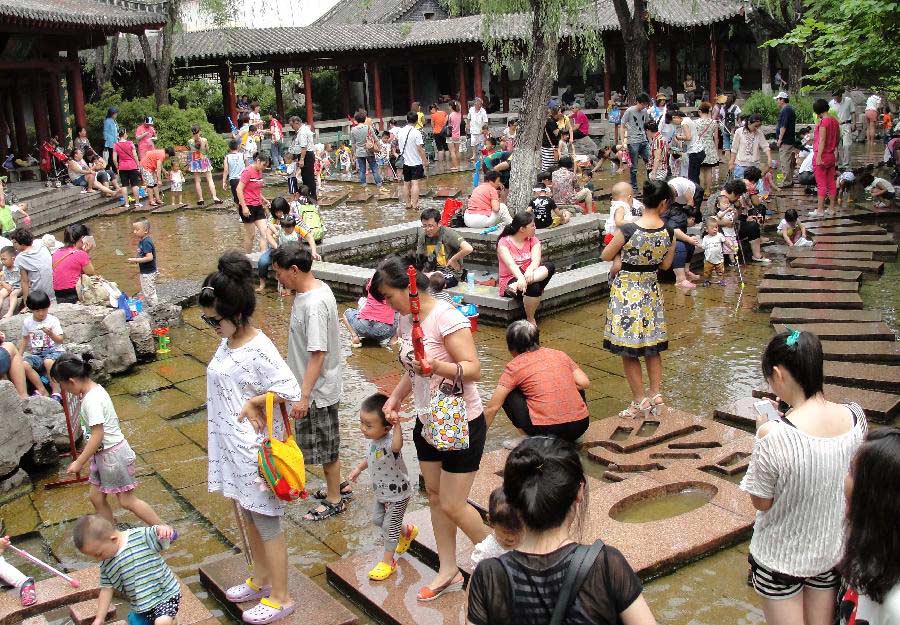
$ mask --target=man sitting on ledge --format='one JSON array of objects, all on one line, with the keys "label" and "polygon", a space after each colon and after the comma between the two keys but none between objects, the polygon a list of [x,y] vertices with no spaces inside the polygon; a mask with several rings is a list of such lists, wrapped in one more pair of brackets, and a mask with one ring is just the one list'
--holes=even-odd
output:
[{"label": "man sitting on ledge", "polygon": [[422,211],[420,218],[422,226],[417,232],[415,252],[418,258],[424,257],[427,264],[442,272],[446,279],[446,288],[452,288],[458,284],[462,274],[462,260],[472,252],[473,248],[461,235],[454,230],[441,224],[441,212],[434,208],[429,208]]}]

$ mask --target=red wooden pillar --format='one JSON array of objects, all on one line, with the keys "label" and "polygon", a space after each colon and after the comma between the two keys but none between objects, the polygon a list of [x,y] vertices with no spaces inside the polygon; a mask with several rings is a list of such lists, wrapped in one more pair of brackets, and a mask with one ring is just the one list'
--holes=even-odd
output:
[{"label": "red wooden pillar", "polygon": [[281,67],[276,64],[273,69],[273,87],[275,91],[275,103],[276,111],[281,120],[284,121],[284,106],[281,75]]},{"label": "red wooden pillar", "polygon": [[473,92],[475,97],[479,98],[483,98],[482,79],[482,70],[481,55],[479,51],[473,58],[473,78],[474,88]]},{"label": "red wooden pillar", "polygon": [[46,96],[44,83],[42,74],[38,74],[36,79],[33,84],[31,90],[33,118],[35,126],[36,136],[39,142],[48,139],[50,135]]},{"label": "red wooden pillar", "polygon": [[714,27],[710,25],[710,55],[709,78],[709,100],[714,101],[717,96],[717,80],[719,71],[717,66],[718,62],[718,46]]},{"label": "red wooden pillar", "polygon": [[313,99],[311,79],[311,72],[309,66],[304,66],[303,71],[305,94],[306,118],[307,123],[312,127],[314,124],[314,116]]},{"label": "red wooden pillar", "polygon": [[62,118],[62,109],[60,95],[60,86],[58,73],[50,72],[49,77],[48,102],[49,113],[51,132],[62,143],[64,136],[64,126]]},{"label": "red wooden pillar", "polygon": [[[339,77],[341,92],[341,99],[343,114],[348,117],[350,116],[350,100],[348,70],[345,68],[339,68]],[[369,106],[367,102],[365,106]]]},{"label": "red wooden pillar", "polygon": [[233,74],[230,63],[226,63],[220,67],[220,82],[222,93],[224,114],[236,124],[238,116],[234,80]]},{"label": "red wooden pillar", "polygon": [[509,77],[507,68],[501,68],[502,107],[503,113],[509,113],[510,109],[509,86]]},{"label": "red wooden pillar", "polygon": [[648,71],[648,88],[651,98],[655,98],[657,91],[657,55],[655,38],[651,38],[649,42]]},{"label": "red wooden pillar", "polygon": [[373,75],[372,78],[374,85],[374,95],[375,117],[382,121],[382,127],[384,127],[383,119],[381,93],[381,87],[380,66],[378,61],[374,61],[372,64],[372,71]]},{"label": "red wooden pillar", "polygon": [[611,99],[611,65],[610,56],[612,52],[609,45],[604,44],[604,74],[603,78],[604,100],[604,104],[608,106]]},{"label": "red wooden pillar", "polygon": [[724,42],[719,42],[718,49],[718,89],[724,92],[726,91],[725,82],[725,47]]},{"label": "red wooden pillar", "polygon": [[29,153],[29,148],[27,139],[26,128],[22,98],[22,93],[20,89],[11,89],[11,104],[15,130],[16,148],[18,155],[23,155]]},{"label": "red wooden pillar", "polygon": [[408,89],[409,101],[410,105],[416,101],[415,92],[415,88],[414,67],[412,63],[407,64],[408,84]]},{"label": "red wooden pillar", "polygon": [[71,61],[73,65],[69,70],[69,75],[70,89],[76,125],[87,126],[87,119],[85,109],[85,102],[81,76],[81,69],[76,50],[71,50],[67,52],[67,59]]},{"label": "red wooden pillar", "polygon": [[677,48],[672,44],[669,48],[669,57],[671,80],[671,87],[676,94],[682,90],[682,82],[678,77]]},{"label": "red wooden pillar", "polygon": [[460,98],[461,114],[466,116],[468,108],[468,104],[465,80],[465,66],[463,57],[461,53],[458,57],[458,66],[459,86]]}]

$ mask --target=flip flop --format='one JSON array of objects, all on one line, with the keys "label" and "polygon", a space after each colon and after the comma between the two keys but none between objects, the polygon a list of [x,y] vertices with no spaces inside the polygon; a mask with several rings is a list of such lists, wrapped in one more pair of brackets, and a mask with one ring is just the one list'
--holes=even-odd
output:
[{"label": "flip flop", "polygon": [[245,623],[252,625],[264,625],[281,619],[286,617],[295,611],[296,604],[284,606],[267,598],[263,598],[257,605],[250,609],[243,612],[242,619]]},{"label": "flip flop", "polygon": [[376,581],[383,581],[389,578],[397,569],[396,561],[394,561],[390,564],[380,561],[373,569],[368,572],[369,579]]},{"label": "flip flop", "polygon": [[312,521],[321,521],[343,512],[346,510],[346,504],[343,499],[337,504],[332,503],[327,500],[323,500],[319,505],[323,506],[325,510],[320,512],[315,508],[310,509],[304,517],[305,520]]},{"label": "flip flop", "polygon": [[28,576],[22,583],[20,587],[20,602],[23,607],[27,607],[36,603],[36,588],[34,579]]},{"label": "flip flop", "polygon": [[396,554],[402,554],[406,552],[415,538],[418,536],[419,530],[415,524],[412,524],[408,534],[408,536],[405,532],[401,533],[396,550]]},{"label": "flip flop", "polygon": [[236,603],[263,599],[268,597],[271,593],[271,585],[259,587],[254,583],[252,578],[248,578],[244,583],[231,587],[226,590],[226,598],[230,601]]},{"label": "flip flop", "polygon": [[[344,489],[350,487],[352,488],[350,483],[346,480],[341,482],[339,487],[342,499],[347,500],[351,499],[353,496],[353,491],[344,492]],[[327,499],[327,490],[325,487],[321,487],[311,495],[314,499],[323,500]]]}]

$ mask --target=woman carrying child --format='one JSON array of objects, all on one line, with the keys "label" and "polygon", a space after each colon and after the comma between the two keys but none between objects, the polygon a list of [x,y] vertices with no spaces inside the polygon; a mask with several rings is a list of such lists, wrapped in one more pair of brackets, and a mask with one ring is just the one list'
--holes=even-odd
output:
[{"label": "woman carrying child", "polygon": [[66,393],[80,398],[79,419],[86,442],[80,454],[66,469],[66,473],[77,474],[89,463],[90,500],[97,513],[114,524],[113,511],[106,499],[108,495],[115,494],[121,507],[130,511],[147,525],[161,524],[160,518],[147,503],[135,496],[137,484],[134,476],[136,455],[122,433],[113,402],[105,389],[91,379],[93,369],[88,358],[67,352],[58,357],[50,370],[50,375]]},{"label": "woman carrying child", "polygon": [[[675,232],[666,225],[660,215],[667,210],[673,193],[666,182],[646,181],[643,187],[644,214],[634,222],[623,224],[602,253],[603,261],[612,261],[621,250],[623,266],[611,282],[603,345],[608,350],[622,357],[625,374],[633,396],[630,406],[621,412],[620,416],[634,418],[659,413],[664,403],[660,390],[662,375],[661,352],[667,349],[668,341],[664,304],[658,283],[657,270],[671,267],[675,254]],[[644,391],[640,360],[641,356],[645,359],[649,383],[649,396]]]},{"label": "woman carrying child", "polygon": [[353,469],[347,479],[355,483],[362,471],[369,469],[375,500],[373,511],[373,523],[381,529],[384,548],[384,558],[367,574],[372,581],[385,581],[398,569],[396,557],[406,552],[418,534],[417,525],[403,523],[404,514],[412,496],[408,471],[402,456],[403,436],[401,421],[389,422],[383,409],[389,397],[379,393],[366,398],[360,409],[360,428],[363,435],[369,442],[366,458]]},{"label": "woman carrying child", "polygon": [[[296,604],[287,592],[287,551],[281,523],[285,505],[266,485],[259,474],[257,458],[266,419],[264,412],[267,393],[274,393],[277,404],[300,401],[300,386],[271,340],[250,323],[256,304],[253,286],[253,270],[249,260],[241,252],[231,251],[221,255],[217,270],[206,277],[199,296],[203,321],[213,328],[222,340],[207,368],[209,492],[218,492],[237,503],[246,526],[253,563],[252,576],[225,591],[227,600],[238,603],[260,600],[257,605],[243,612],[243,621],[255,625],[261,625],[283,618],[294,611]],[[275,436],[284,437],[282,420],[276,417],[273,424]]]},{"label": "woman carrying child", "polygon": [[473,564],[477,566],[480,562],[488,558],[497,558],[517,547],[521,540],[524,531],[524,527],[520,514],[508,503],[502,487],[498,487],[489,495],[487,522],[492,531],[482,542],[474,546],[471,557]]}]

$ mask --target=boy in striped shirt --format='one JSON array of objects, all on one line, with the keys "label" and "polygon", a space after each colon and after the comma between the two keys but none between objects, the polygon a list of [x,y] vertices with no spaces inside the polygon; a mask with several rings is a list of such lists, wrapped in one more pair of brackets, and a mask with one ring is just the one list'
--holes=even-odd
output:
[{"label": "boy in striped shirt", "polygon": [[85,515],[76,522],[74,530],[74,544],[84,554],[100,561],[100,592],[96,617],[92,625],[102,625],[115,590],[125,596],[134,612],[153,625],[174,625],[181,597],[179,583],[159,552],[168,546],[175,534],[173,528],[167,525],[119,530],[106,519],[98,515]]}]

